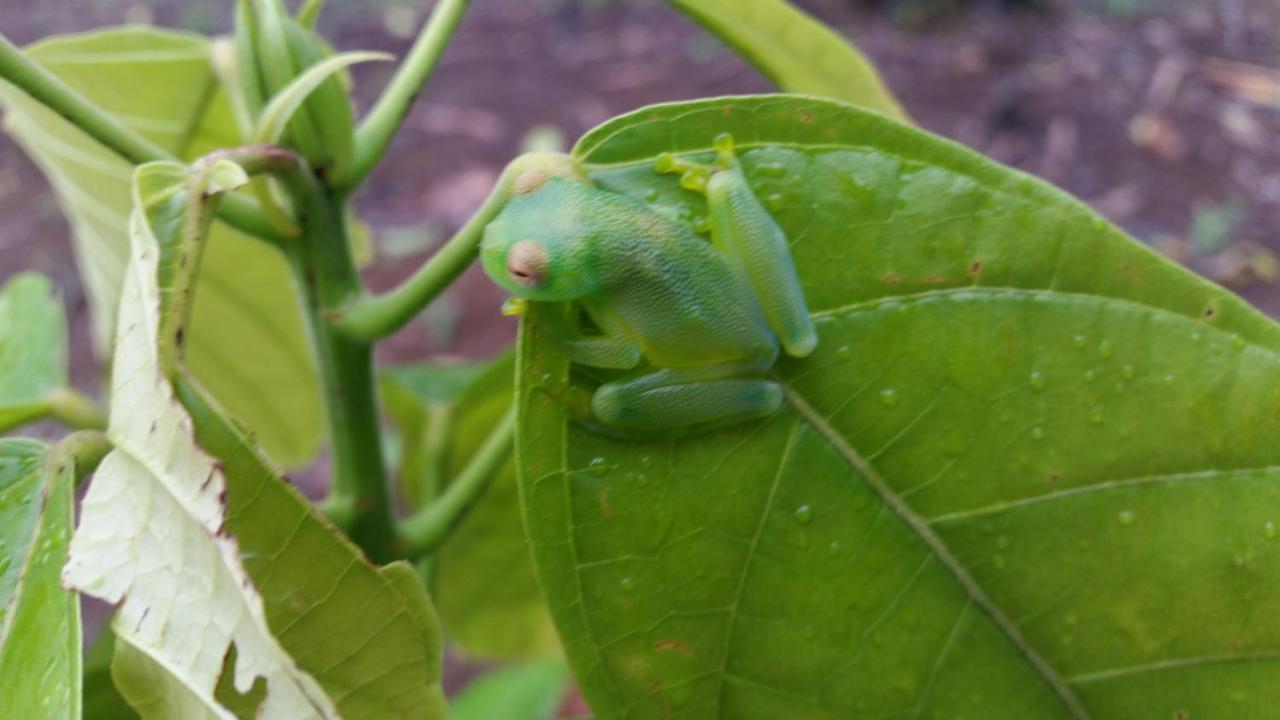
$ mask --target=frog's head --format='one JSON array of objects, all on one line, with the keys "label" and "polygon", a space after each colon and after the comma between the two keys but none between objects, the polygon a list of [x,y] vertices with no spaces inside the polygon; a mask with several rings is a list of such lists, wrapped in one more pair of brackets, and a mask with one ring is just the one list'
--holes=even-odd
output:
[{"label": "frog's head", "polygon": [[583,214],[590,188],[578,181],[553,177],[541,179],[536,186],[514,195],[485,230],[480,252],[482,264],[487,275],[497,284],[514,295],[528,300],[553,302],[575,300],[591,294],[597,290],[596,274],[590,270],[590,254]]}]

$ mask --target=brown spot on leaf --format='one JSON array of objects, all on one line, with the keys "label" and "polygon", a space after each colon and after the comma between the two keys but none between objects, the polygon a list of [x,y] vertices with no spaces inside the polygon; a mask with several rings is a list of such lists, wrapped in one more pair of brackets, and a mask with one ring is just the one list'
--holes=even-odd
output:
[{"label": "brown spot on leaf", "polygon": [[612,519],[614,515],[613,511],[608,499],[608,491],[610,489],[606,487],[601,489],[599,496],[599,503],[602,515],[607,519]]},{"label": "brown spot on leaf", "polygon": [[903,279],[898,274],[891,272],[887,272],[880,277],[881,282],[886,285],[895,285],[900,283]]},{"label": "brown spot on leaf", "polygon": [[654,649],[657,651],[669,651],[678,653],[687,656],[692,657],[693,653],[691,649],[688,645],[678,640],[672,639],[670,640],[661,640],[654,643]]},{"label": "brown spot on leaf", "polygon": [[968,271],[971,276],[977,276],[980,272],[983,266],[982,261],[978,259],[974,259],[971,264]]},{"label": "brown spot on leaf", "polygon": [[939,285],[947,282],[947,278],[939,275],[928,275],[922,279],[922,282],[927,285]]}]

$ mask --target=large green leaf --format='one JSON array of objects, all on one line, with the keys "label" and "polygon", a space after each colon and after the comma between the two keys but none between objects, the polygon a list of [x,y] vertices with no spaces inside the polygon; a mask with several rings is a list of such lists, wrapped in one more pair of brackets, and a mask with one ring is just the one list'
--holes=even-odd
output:
[{"label": "large green leaf", "polygon": [[[285,261],[275,249],[219,224],[212,230],[199,284],[189,341],[188,364],[230,412],[251,427],[272,457],[290,466],[305,463],[314,453],[324,428],[313,360],[308,350],[298,302]],[[138,133],[187,160],[214,149],[242,143],[229,108],[210,67],[208,40],[196,36],[148,28],[123,28],[45,40],[27,49],[31,57]],[[112,336],[129,248],[126,225],[130,202],[130,167],[53,113],[11,87],[0,82],[0,100],[6,109],[8,129],[45,171],[74,230],[76,254],[94,318],[94,334],[99,352],[105,354]]]},{"label": "large green leaf", "polygon": [[788,0],[666,0],[670,4],[690,17],[731,47],[782,90],[842,100],[878,111],[896,119],[905,120],[906,116],[898,101],[886,87],[872,64],[851,44],[830,28],[792,5]]},{"label": "large green leaf", "polygon": [[80,658],[81,636],[78,597],[59,585],[73,518],[75,471],[74,461],[51,459],[49,449],[43,443],[19,438],[0,438],[0,679],[0,718],[80,717]]},{"label": "large green leaf", "polygon": [[65,319],[61,303],[53,294],[48,279],[36,273],[24,273],[11,278],[0,290],[0,430],[11,428],[44,415],[47,409],[46,398],[49,392],[68,383]]},{"label": "large green leaf", "polygon": [[[206,197],[248,179],[225,161],[191,170],[169,163],[148,164],[137,170],[130,263],[122,300],[113,376],[113,413],[108,433],[117,448],[102,462],[86,497],[65,576],[69,584],[118,605],[113,676],[122,693],[143,717],[232,717],[232,705],[245,717],[442,717],[443,700],[439,688],[440,631],[422,587],[408,564],[373,568],[254,452],[250,439],[218,412],[202,389],[180,375],[176,389],[168,379],[181,368],[172,352],[186,313],[184,292],[199,261],[201,217],[189,213],[207,213]],[[235,695],[252,689],[257,679],[266,680],[259,706]]]},{"label": "large green leaf", "polygon": [[656,106],[613,121],[584,137],[575,151],[597,182],[688,218],[701,213],[700,200],[651,168],[659,150],[708,158],[712,137],[732,131],[750,181],[787,234],[822,340],[812,357],[777,365],[788,403],[767,420],[680,439],[633,441],[609,438],[567,424],[560,385],[571,378],[565,356],[531,321],[521,326],[519,446],[525,519],[541,581],[584,694],[600,717],[774,718],[929,717],[1264,718],[1280,703],[1280,624],[1268,609],[1280,602],[1280,432],[1280,328],[1240,299],[1158,257],[1060,191],[941,139],[850,107],[806,98],[767,95]]},{"label": "large green leaf", "polygon": [[[473,658],[494,659],[528,658],[557,651],[559,642],[537,583],[521,522],[514,460],[508,460],[470,512],[435,553],[432,569],[436,605],[452,642]],[[395,368],[384,374],[383,395],[402,432],[401,484],[412,506],[421,505],[418,482],[427,472],[439,472],[442,482],[459,474],[510,406],[512,394],[513,359],[509,354],[487,364],[448,366],[424,364]],[[433,468],[428,466],[428,447],[435,442],[442,448]]]}]

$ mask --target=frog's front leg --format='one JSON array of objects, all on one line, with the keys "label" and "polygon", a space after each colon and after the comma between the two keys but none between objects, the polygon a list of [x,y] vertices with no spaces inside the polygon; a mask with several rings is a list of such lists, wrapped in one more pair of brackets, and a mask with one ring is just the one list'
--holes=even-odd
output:
[{"label": "frog's front leg", "polygon": [[[578,306],[573,303],[546,303],[547,307],[537,315],[538,322],[556,343],[562,347],[570,362],[597,368],[625,370],[635,368],[642,360],[642,349],[617,322],[607,309],[587,310],[589,314],[603,332],[599,335],[587,335],[581,330],[578,319]],[[508,314],[524,314],[522,303],[516,303],[515,308]]]},{"label": "frog's front leg", "polygon": [[598,421],[616,429],[643,434],[665,433],[692,426],[711,427],[772,415],[781,405],[784,396],[778,383],[759,378],[742,378],[743,368],[728,366],[691,369],[662,369],[632,379],[607,383],[597,390],[592,399],[592,409]]},{"label": "frog's front leg", "polygon": [[668,153],[659,157],[656,167],[661,172],[681,172],[683,187],[701,192],[706,195],[712,241],[725,255],[734,261],[750,283],[767,320],[787,354],[796,357],[805,357],[816,347],[817,337],[784,233],[761,203],[750,186],[734,154],[732,137],[724,133],[715,139],[714,146],[718,154],[716,165],[709,167],[686,161]]}]

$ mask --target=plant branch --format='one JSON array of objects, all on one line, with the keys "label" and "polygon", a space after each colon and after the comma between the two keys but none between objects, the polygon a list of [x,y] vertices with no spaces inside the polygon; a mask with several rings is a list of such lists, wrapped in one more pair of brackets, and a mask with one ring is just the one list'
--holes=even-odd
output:
[{"label": "plant branch", "polygon": [[67,386],[52,389],[43,399],[47,416],[71,428],[79,430],[104,430],[108,424],[106,415],[93,400],[74,388]]},{"label": "plant branch", "polygon": [[344,189],[349,190],[357,187],[382,158],[416,97],[435,68],[462,16],[468,8],[470,0],[439,0],[412,47],[390,82],[356,131],[353,169]]},{"label": "plant branch", "polygon": [[342,200],[316,178],[299,157],[295,168],[271,168],[294,199],[301,233],[297,241],[285,245],[286,255],[303,296],[303,308],[317,360],[325,400],[333,462],[332,485],[322,508],[376,563],[392,560],[395,539],[386,474],[370,344],[342,336],[323,319],[361,293],[362,288],[347,236]]},{"label": "plant branch", "polygon": [[172,154],[129,129],[114,117],[97,107],[52,73],[28,57],[6,37],[0,34],[0,77],[2,77],[124,159],[136,165],[152,161],[175,159]]},{"label": "plant branch", "polygon": [[513,450],[515,419],[515,407],[507,411],[489,436],[461,472],[440,496],[399,524],[397,532],[400,546],[409,557],[417,557],[430,553],[442,543],[476,503]]},{"label": "plant branch", "polygon": [[466,224],[419,269],[399,286],[381,295],[359,297],[331,316],[330,321],[340,332],[352,338],[370,342],[392,334],[401,328],[466,270],[475,259],[485,226],[497,215],[510,197],[509,172],[500,180],[482,205]]},{"label": "plant branch", "polygon": [[[116,118],[94,104],[51,72],[31,59],[4,36],[0,34],[0,77],[14,85],[32,98],[60,116],[106,148],[131,164],[137,165],[154,161],[181,161],[175,155],[128,128]],[[236,229],[265,240],[278,243],[281,237],[272,227],[257,204],[246,197],[230,196],[222,203],[219,218]]]}]

